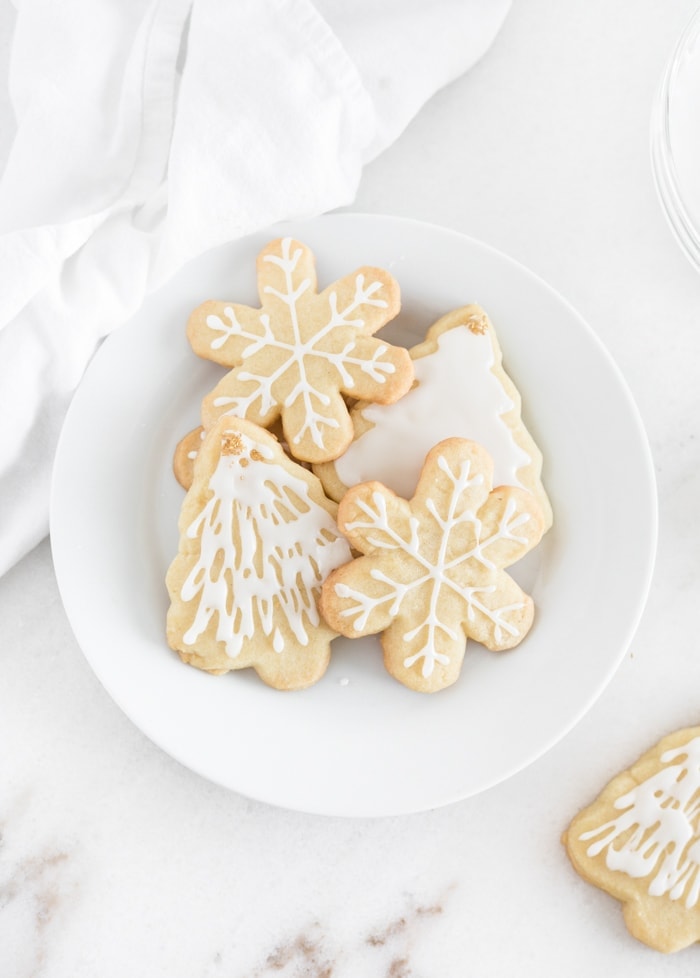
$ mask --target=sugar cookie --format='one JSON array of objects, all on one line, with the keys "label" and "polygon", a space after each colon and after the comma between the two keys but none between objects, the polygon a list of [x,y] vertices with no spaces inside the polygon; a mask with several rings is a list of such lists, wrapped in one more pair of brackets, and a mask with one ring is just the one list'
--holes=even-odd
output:
[{"label": "sugar cookie", "polygon": [[327,668],[334,632],[319,617],[317,601],[322,581],[334,568],[350,559],[349,547],[335,525],[336,505],[325,497],[317,477],[288,458],[273,435],[249,421],[224,416],[213,426],[199,448],[192,485],[182,503],[179,551],[168,571],[167,582],[171,603],[167,618],[167,641],[186,663],[216,674],[252,666],[267,684],[282,689],[301,689],[318,680]]},{"label": "sugar cookie", "polygon": [[323,586],[320,609],[329,626],[349,637],[382,632],[385,666],[394,677],[415,690],[430,692],[447,687],[458,678],[469,636],[493,650],[509,649],[520,642],[533,624],[533,602],[504,570],[538,543],[544,528],[538,504],[530,492],[511,486],[491,491],[493,463],[486,451],[474,442],[455,438],[442,441],[428,453],[412,500],[402,499],[378,482],[369,482],[350,488],[339,505],[338,526],[361,556],[333,571]]},{"label": "sugar cookie", "polygon": [[386,270],[364,266],[318,293],[313,253],[308,247],[287,237],[270,243],[258,256],[257,269],[261,307],[256,309],[231,302],[207,301],[193,312],[188,322],[188,336],[196,354],[231,368],[202,404],[202,423],[206,430],[223,414],[230,413],[269,427],[281,415],[285,437],[295,458],[313,463],[337,458],[352,440],[353,430],[343,394],[362,401],[394,402],[409,390],[413,381],[413,364],[407,350],[373,338],[373,334],[397,314],[401,306],[398,284]]},{"label": "sugar cookie", "polygon": [[588,881],[622,902],[624,919],[629,930],[637,939],[662,952],[678,951],[700,940],[700,726],[678,731],[664,738],[627,770],[613,779],[594,802],[573,819],[562,840],[576,870]]}]

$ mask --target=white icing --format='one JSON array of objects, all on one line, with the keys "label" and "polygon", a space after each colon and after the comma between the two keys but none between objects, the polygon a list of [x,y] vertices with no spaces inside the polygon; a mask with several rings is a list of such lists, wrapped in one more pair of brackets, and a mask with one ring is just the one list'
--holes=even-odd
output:
[{"label": "white icing", "polygon": [[494,485],[520,485],[516,472],[532,460],[518,445],[502,416],[515,407],[491,369],[494,361],[490,333],[474,334],[467,327],[458,326],[441,333],[436,352],[414,360],[416,384],[396,405],[371,404],[362,408],[362,416],[374,426],[357,438],[334,464],[340,481],[347,487],[376,479],[404,498],[412,498],[424,459],[433,446],[448,437],[468,438],[483,445],[494,460]]},{"label": "white icing", "polygon": [[[354,380],[348,368],[357,367],[379,385],[386,383],[386,376],[395,373],[395,366],[389,359],[381,359],[390,347],[377,343],[370,358],[350,356],[357,345],[352,336],[353,329],[364,335],[366,321],[359,313],[363,306],[387,308],[387,302],[377,296],[385,284],[379,280],[366,283],[363,274],[356,275],[354,297],[344,309],[338,309],[337,293],[330,291],[327,322],[308,340],[302,340],[297,306],[299,300],[311,287],[310,279],[303,279],[294,287],[294,273],[302,252],[301,247],[291,251],[292,239],[284,238],[280,255],[268,254],[263,260],[278,266],[283,272],[285,285],[283,292],[267,285],[263,292],[273,295],[287,307],[290,321],[283,323],[272,321],[267,313],[261,312],[259,318],[262,333],[251,332],[240,324],[232,307],[228,305],[223,311],[228,323],[216,315],[209,315],[206,321],[209,328],[220,334],[210,342],[212,349],[219,349],[231,335],[251,340],[241,356],[244,362],[266,348],[275,349],[273,362],[280,361],[279,350],[283,353],[282,362],[269,374],[238,370],[237,380],[254,384],[249,393],[235,396],[219,396],[214,401],[215,407],[226,407],[226,413],[245,417],[252,406],[259,401],[260,416],[265,416],[278,402],[273,389],[279,379],[291,372],[295,383],[281,406],[287,408],[302,400],[304,421],[292,437],[292,443],[297,445],[308,432],[317,448],[325,448],[323,428],[338,429],[337,419],[323,412],[331,403],[330,397],[315,385],[310,373],[314,372],[323,382],[327,381],[329,366],[335,368],[342,388],[349,391],[354,388]],[[320,360],[326,364],[326,371],[310,371],[306,359],[311,363]]]},{"label": "white icing", "polygon": [[186,645],[194,645],[213,617],[218,615],[216,639],[224,643],[227,656],[234,658],[239,655],[245,641],[261,630],[278,654],[284,650],[284,636],[277,623],[281,615],[299,644],[308,645],[307,625],[319,625],[316,597],[323,580],[336,567],[350,559],[350,552],[330,513],[311,498],[307,482],[273,460],[274,454],[270,448],[236,431],[242,450],[237,454],[221,454],[207,487],[213,494],[187,530],[187,537],[199,540],[199,555],[181,589],[183,601],[199,600],[192,623],[183,638]]},{"label": "white icing", "polygon": [[[411,641],[423,632],[426,641],[419,650],[404,660],[404,667],[408,668],[423,659],[422,676],[430,677],[436,663],[449,664],[448,656],[436,650],[436,638],[441,632],[454,641],[461,637],[438,616],[438,605],[442,588],[450,589],[464,600],[467,620],[473,620],[475,611],[484,615],[493,623],[495,639],[500,643],[504,631],[512,636],[518,636],[518,630],[508,618],[509,613],[522,609],[522,602],[495,609],[488,608],[479,598],[485,593],[493,593],[497,585],[466,586],[455,578],[461,566],[472,560],[491,570],[497,570],[495,546],[503,539],[526,544],[527,540],[514,532],[531,518],[528,513],[518,513],[515,500],[509,500],[495,533],[486,539],[481,539],[481,522],[473,511],[458,512],[460,497],[469,488],[483,484],[483,476],[480,472],[470,477],[471,461],[464,459],[456,476],[445,458],[439,455],[438,466],[452,485],[446,514],[442,516],[431,498],[426,500],[426,508],[440,529],[438,553],[430,543],[435,531],[432,525],[422,534],[419,519],[414,515],[409,519],[408,535],[393,527],[387,509],[386,496],[378,490],[372,494],[372,505],[358,499],[358,507],[367,518],[347,524],[347,530],[366,530],[365,538],[375,549],[401,552],[420,569],[420,576],[407,583],[398,582],[379,569],[372,570],[371,578],[386,585],[390,589],[378,597],[341,583],[334,586],[338,597],[351,599],[356,603],[340,612],[343,618],[352,618],[355,630],[361,632],[366,628],[370,616],[377,608],[391,602],[389,612],[392,617],[398,616],[405,598],[417,589],[427,587],[431,590],[427,615],[416,627],[404,635],[404,640]],[[463,522],[473,525],[475,542],[473,547],[447,561],[451,533]]]},{"label": "white icing", "polygon": [[[696,906],[700,897],[700,736],[685,746],[665,752],[661,758],[662,763],[668,765],[616,800],[613,807],[622,811],[619,816],[580,836],[581,841],[596,840],[587,848],[587,855],[594,857],[605,851],[605,862],[609,869],[622,872],[635,879],[649,877],[648,893],[654,896],[668,895],[673,901],[685,898],[685,907],[690,909]],[[631,833],[624,841],[623,835]]]}]

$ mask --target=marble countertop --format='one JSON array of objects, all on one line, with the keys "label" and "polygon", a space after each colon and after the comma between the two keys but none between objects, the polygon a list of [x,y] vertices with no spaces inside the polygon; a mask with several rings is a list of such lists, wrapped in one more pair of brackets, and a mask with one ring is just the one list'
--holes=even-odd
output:
[{"label": "marble countertop", "polygon": [[[699,425],[700,280],[673,240],[656,199],[649,162],[649,116],[663,67],[695,0],[629,2],[518,0],[490,53],[473,71],[434,97],[395,145],[366,169],[353,210],[410,216],[466,232],[523,262],[575,305],[617,361],[638,404],[651,444],[659,492],[659,545],[653,582],[642,622],[617,673],[590,711],[562,741],[526,770],[482,794],[433,812],[372,820],[317,817],[273,808],[210,784],[165,755],[131,724],[104,691],[81,654],[62,608],[46,540],[0,581],[0,834],[0,973],[3,978],[389,978],[504,978],[513,974],[587,976],[598,972],[681,977],[698,974],[698,947],[665,958],[631,939],[617,903],[575,876],[559,840],[570,819],[615,775],[667,732],[700,722],[700,660],[696,620],[700,574],[700,450]],[[9,5],[3,4],[3,24],[12,23]]]}]

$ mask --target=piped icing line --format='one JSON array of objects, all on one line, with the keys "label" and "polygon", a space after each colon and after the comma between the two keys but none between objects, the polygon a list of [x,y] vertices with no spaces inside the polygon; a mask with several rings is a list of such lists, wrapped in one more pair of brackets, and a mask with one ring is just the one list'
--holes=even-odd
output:
[{"label": "piped icing line", "polygon": [[[448,666],[452,660],[440,640],[444,636],[461,657],[469,628],[478,618],[481,635],[486,627],[496,648],[512,647],[522,636],[519,612],[531,608],[531,601],[501,569],[536,544],[543,530],[537,505],[529,494],[513,487],[490,493],[486,455],[480,447],[464,440],[449,439],[429,452],[415,496],[407,503],[378,483],[361,484],[350,491],[341,504],[339,525],[352,544],[364,554],[332,576],[325,586],[342,603],[332,606],[332,622],[344,635],[365,634],[387,629],[386,620],[405,626],[400,638],[409,648],[400,660],[407,671],[420,662],[422,678],[430,679],[437,664]],[[526,631],[532,620],[526,611],[521,625]]]},{"label": "piped icing line", "polygon": [[[340,432],[342,417],[348,418],[339,390],[361,397],[369,395],[362,391],[356,393],[358,375],[367,377],[379,399],[394,400],[410,386],[413,368],[403,350],[398,356],[395,348],[370,338],[378,324],[369,324],[369,312],[382,309],[384,322],[396,313],[387,298],[387,280],[360,271],[355,275],[352,295],[341,300],[338,291],[332,287],[317,295],[312,277],[299,275],[302,262],[308,261],[308,250],[288,237],[275,244],[280,251],[264,253],[259,264],[262,302],[271,297],[284,313],[272,315],[265,308],[258,310],[215,302],[217,310],[203,316],[207,334],[203,355],[218,361],[233,363],[233,370],[205,402],[219,416],[226,414],[251,418],[267,426],[281,411],[290,448],[299,448],[298,458],[311,458],[303,445],[310,441],[315,456],[328,451],[329,432]],[[281,272],[281,283],[264,285],[264,265],[271,265]],[[238,353],[229,361],[224,350],[230,341],[236,341]],[[399,383],[396,364],[400,362],[404,372],[410,368],[411,374]],[[307,327],[319,315],[322,324],[310,331]],[[347,443],[347,421],[343,421],[343,444]],[[390,390],[387,382],[394,374],[397,378]],[[386,397],[378,392],[381,387],[387,387]],[[340,446],[330,457],[342,450]]]},{"label": "piped icing line", "polygon": [[[441,588],[448,588],[467,601],[468,617],[472,620],[476,610],[492,620],[497,640],[501,642],[503,630],[515,638],[519,630],[507,620],[507,614],[523,607],[522,601],[495,609],[487,608],[479,599],[480,594],[494,592],[494,585],[466,588],[449,575],[462,565],[474,559],[492,571],[496,567],[486,556],[486,551],[503,538],[525,543],[525,538],[517,536],[512,531],[530,520],[529,513],[518,513],[514,501],[510,500],[495,534],[484,540],[480,540],[480,520],[469,510],[456,517],[455,513],[461,493],[475,485],[483,485],[483,475],[479,473],[470,479],[471,461],[464,460],[456,477],[444,457],[440,456],[437,463],[453,484],[447,517],[443,520],[431,498],[427,498],[426,507],[441,530],[440,544],[437,557],[432,559],[423,555],[418,521],[414,516],[410,521],[410,537],[406,539],[392,528],[388,517],[385,497],[379,491],[372,494],[373,509],[361,500],[358,507],[367,515],[367,521],[354,521],[345,525],[348,531],[380,529],[388,540],[367,535],[367,541],[377,548],[400,550],[425,572],[407,585],[400,583],[375,570],[371,577],[389,586],[390,592],[374,599],[341,583],[335,586],[337,596],[355,600],[357,604],[342,611],[342,618],[357,616],[356,627],[361,631],[366,625],[370,613],[381,605],[391,601],[393,614],[398,614],[404,598],[413,591],[426,585],[430,588],[429,610],[425,619],[403,636],[409,642],[425,630],[426,641],[418,652],[404,659],[404,667],[408,668],[423,659],[422,675],[429,678],[437,661],[447,665],[449,658],[436,650],[436,638],[439,631],[455,640],[459,639],[457,633],[438,617],[437,608]],[[473,547],[450,561],[445,558],[451,532],[461,523],[470,523],[474,528],[476,541]]]},{"label": "piped icing line", "polygon": [[[291,371],[298,373],[298,380],[283,402],[284,407],[292,407],[300,398],[304,404],[305,422],[292,437],[292,443],[297,446],[308,431],[318,448],[323,448],[322,426],[338,429],[338,420],[320,413],[320,407],[329,407],[330,398],[311,381],[305,362],[307,356],[321,360],[337,369],[344,389],[352,390],[356,384],[347,367],[356,366],[377,383],[384,384],[386,376],[395,373],[395,364],[381,359],[387,350],[386,344],[378,344],[370,360],[350,356],[356,345],[351,339],[338,351],[318,349],[320,343],[334,328],[351,326],[360,330],[364,324],[362,319],[348,320],[348,315],[364,304],[386,309],[387,302],[372,298],[384,283],[374,282],[365,290],[363,276],[356,277],[356,292],[352,303],[342,311],[337,310],[337,297],[332,292],[330,301],[331,319],[322,330],[305,342],[301,341],[296,303],[310,285],[307,279],[295,290],[285,293],[266,287],[265,292],[283,300],[289,309],[294,342],[285,342],[277,338],[270,325],[270,318],[263,313],[259,318],[264,331],[261,337],[244,330],[237,321],[234,310],[229,306],[224,311],[232,326],[226,330],[226,336],[235,334],[253,341],[242,353],[242,360],[247,360],[268,346],[284,351],[288,356],[272,374],[260,374],[239,370],[237,376],[240,381],[253,383],[255,387],[247,396],[219,396],[212,401],[216,407],[226,408],[224,413],[243,416],[258,399],[260,414],[268,414],[277,402],[273,390],[277,381]],[[210,328],[222,331],[223,324],[219,317],[211,315],[206,318]],[[292,287],[289,279],[293,264],[283,264],[290,291]],[[283,247],[288,248],[290,239],[285,239]]]}]

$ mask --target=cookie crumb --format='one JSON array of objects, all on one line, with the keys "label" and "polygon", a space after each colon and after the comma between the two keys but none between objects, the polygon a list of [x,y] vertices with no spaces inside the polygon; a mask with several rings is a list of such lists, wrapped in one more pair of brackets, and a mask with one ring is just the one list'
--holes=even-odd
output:
[{"label": "cookie crumb", "polygon": [[465,323],[468,329],[473,333],[477,335],[482,335],[486,333],[488,329],[488,321],[486,315],[483,313],[472,313],[468,318]]}]

